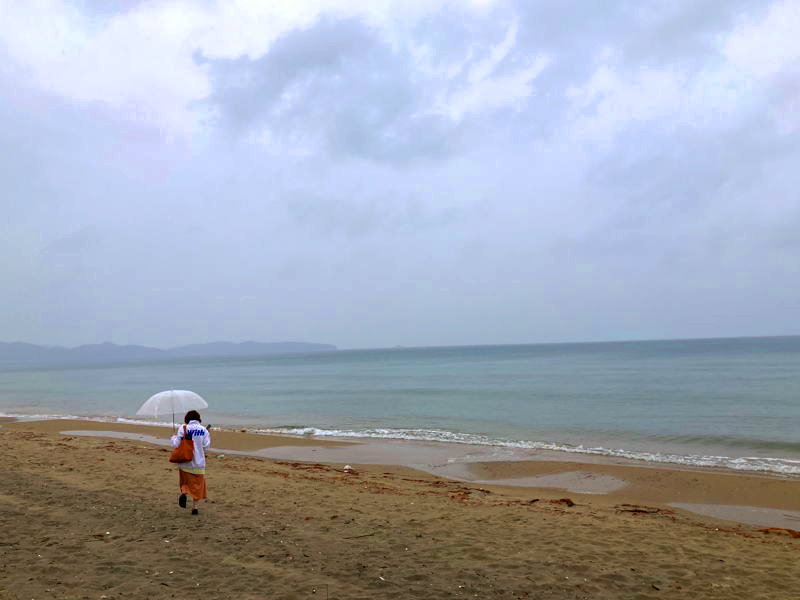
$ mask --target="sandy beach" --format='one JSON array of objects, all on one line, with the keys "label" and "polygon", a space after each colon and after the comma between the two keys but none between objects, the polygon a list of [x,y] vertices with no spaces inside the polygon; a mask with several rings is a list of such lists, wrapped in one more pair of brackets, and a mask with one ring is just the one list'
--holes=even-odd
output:
[{"label": "sandy beach", "polygon": [[[160,427],[81,421],[6,422],[0,428],[4,456],[0,494],[0,599],[81,598],[223,598],[592,598],[794,598],[800,586],[800,480],[744,473],[569,460],[484,461],[461,463],[437,474],[394,464],[353,464],[350,471],[334,458],[361,451],[356,443],[214,431],[208,470],[210,499],[197,518],[177,506],[177,476],[167,460],[167,449],[153,442],[165,440],[170,431]],[[112,437],[106,431],[139,439]]]}]

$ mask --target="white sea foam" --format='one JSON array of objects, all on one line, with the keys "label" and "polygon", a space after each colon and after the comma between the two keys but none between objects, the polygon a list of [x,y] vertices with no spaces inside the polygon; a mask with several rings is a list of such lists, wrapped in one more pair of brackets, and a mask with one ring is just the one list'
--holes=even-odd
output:
[{"label": "white sea foam", "polygon": [[147,420],[140,420],[121,417],[95,416],[80,416],[64,414],[32,414],[6,413],[0,412],[0,417],[16,418],[22,420],[76,420],[107,423],[113,423],[138,424],[142,425],[172,427],[172,423]]},{"label": "white sea foam", "polygon": [[546,450],[569,453],[605,456],[657,463],[666,463],[708,467],[724,467],[738,470],[768,472],[792,475],[800,475],[800,460],[766,457],[734,457],[714,455],[687,455],[598,447],[541,441],[495,439],[481,435],[460,433],[443,430],[419,429],[396,429],[380,428],[356,430],[325,429],[314,427],[278,427],[255,430],[262,433],[304,435],[326,437],[371,438],[422,441],[429,441],[538,450]]},{"label": "white sea foam", "polygon": [[156,426],[169,427],[173,427],[173,423],[167,422],[159,422],[147,420],[137,419],[133,419],[121,417],[118,417],[113,420],[116,422],[130,424],[149,425]]}]

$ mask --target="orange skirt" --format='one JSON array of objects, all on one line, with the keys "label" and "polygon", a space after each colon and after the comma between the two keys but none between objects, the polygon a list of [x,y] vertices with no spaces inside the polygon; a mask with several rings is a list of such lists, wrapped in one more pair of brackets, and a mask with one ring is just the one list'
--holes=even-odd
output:
[{"label": "orange skirt", "polygon": [[179,469],[179,485],[181,493],[188,494],[195,500],[199,500],[207,498],[207,488],[205,476],[201,474],[193,474]]}]

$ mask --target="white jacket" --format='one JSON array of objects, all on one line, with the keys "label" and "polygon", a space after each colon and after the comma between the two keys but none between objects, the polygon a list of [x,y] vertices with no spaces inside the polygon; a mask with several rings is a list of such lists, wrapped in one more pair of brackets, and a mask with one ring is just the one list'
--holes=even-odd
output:
[{"label": "white jacket", "polygon": [[184,427],[186,427],[190,436],[194,444],[193,460],[189,462],[178,463],[178,467],[184,469],[204,469],[206,464],[204,448],[210,446],[211,442],[210,435],[207,429],[196,420],[192,420],[186,425],[181,425],[178,430],[177,434],[172,436],[171,443],[173,448],[177,448],[184,436]]}]

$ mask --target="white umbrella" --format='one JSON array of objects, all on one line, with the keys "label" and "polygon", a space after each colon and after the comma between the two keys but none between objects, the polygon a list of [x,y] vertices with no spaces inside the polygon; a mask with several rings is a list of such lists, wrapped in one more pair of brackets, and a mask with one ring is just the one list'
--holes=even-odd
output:
[{"label": "white umbrella", "polygon": [[139,409],[136,414],[142,416],[154,416],[172,414],[173,426],[175,412],[181,413],[191,410],[205,409],[209,406],[206,401],[200,396],[192,391],[184,390],[166,390],[158,393],[150,397]]}]

